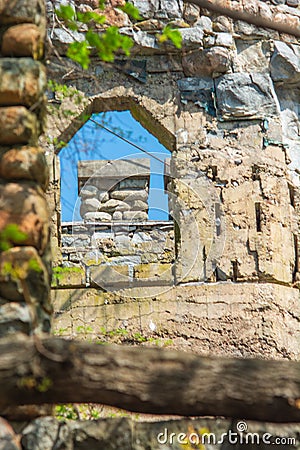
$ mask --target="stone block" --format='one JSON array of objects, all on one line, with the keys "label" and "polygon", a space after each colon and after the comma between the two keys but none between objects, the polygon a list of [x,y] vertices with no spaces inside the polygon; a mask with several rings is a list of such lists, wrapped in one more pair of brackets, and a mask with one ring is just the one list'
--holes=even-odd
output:
[{"label": "stone block", "polygon": [[25,247],[14,247],[6,251],[1,252],[0,259],[0,296],[12,301],[25,301],[30,302],[35,309],[40,305],[49,313],[53,310],[49,304],[49,277],[42,261],[36,250],[32,247],[23,246]]},{"label": "stone block", "polygon": [[271,58],[270,62],[271,76],[274,82],[295,83],[299,83],[300,79],[300,51],[298,45],[289,45],[283,42],[276,41],[274,45],[274,52]]},{"label": "stone block", "polygon": [[148,192],[145,190],[140,189],[142,190],[116,190],[112,192],[111,191],[110,197],[113,199],[129,202],[137,200],[147,201],[148,197]]},{"label": "stone block", "polygon": [[93,285],[99,286],[105,289],[109,289],[109,287],[118,285],[124,287],[128,286],[131,280],[129,274],[129,270],[128,265],[124,264],[120,265],[113,265],[90,266],[90,273],[91,281]]},{"label": "stone block", "polygon": [[159,0],[132,0],[132,2],[136,8],[138,8],[139,11],[141,16],[145,18],[150,18],[154,17],[155,12],[159,9]]},{"label": "stone block", "polygon": [[228,49],[221,47],[214,47],[210,49],[201,50],[197,50],[189,53],[183,56],[182,62],[183,68],[185,75],[190,76],[214,76],[214,74],[220,75],[221,73],[225,73],[229,70],[231,62],[231,58]]},{"label": "stone block", "polygon": [[0,61],[0,105],[5,106],[20,105],[29,107],[37,103],[42,99],[46,86],[46,74],[44,66],[41,63],[30,58],[2,58]]},{"label": "stone block", "polygon": [[45,2],[42,0],[18,0],[14,1],[0,0],[0,22],[5,24],[10,23],[27,23],[44,24],[45,6]]},{"label": "stone block", "polygon": [[36,181],[45,191],[47,187],[49,179],[49,170],[47,165],[44,150],[38,147],[24,147],[17,148],[0,148],[0,177],[7,179],[22,179]]},{"label": "stone block", "polygon": [[180,29],[180,32],[182,36],[182,47],[186,49],[189,48],[198,47],[203,45],[203,39],[204,33],[202,28],[195,26],[197,27],[185,28]]},{"label": "stone block", "polygon": [[10,302],[0,306],[0,338],[6,337],[9,335],[15,335],[16,332],[21,332],[26,334],[30,334],[32,328],[31,317],[31,312],[28,305],[25,303],[20,303]]},{"label": "stone block", "polygon": [[55,287],[77,287],[75,286],[81,287],[86,286],[86,274],[84,268],[80,267],[59,267],[53,269],[53,275],[52,286]]},{"label": "stone block", "polygon": [[4,145],[25,144],[35,144],[40,131],[40,125],[35,114],[32,113],[22,106],[13,106],[11,107],[0,107],[0,144]]},{"label": "stone block", "polygon": [[111,222],[112,218],[111,214],[109,214],[105,212],[86,212],[83,217],[85,221],[106,222]]},{"label": "stone block", "polygon": [[[46,200],[42,191],[31,182],[13,183],[0,184],[0,198],[3,199],[0,204],[0,230],[4,230],[9,224],[16,224],[23,233],[27,236],[22,244],[32,246],[38,250],[39,254],[43,254],[47,247],[49,238],[49,214]],[[12,242],[17,245],[19,242]]]},{"label": "stone block", "polygon": [[43,54],[44,44],[44,36],[40,28],[33,24],[17,24],[19,25],[12,26],[3,34],[2,43],[1,53],[5,56],[32,57],[36,60],[41,58]]},{"label": "stone block", "polygon": [[148,215],[146,212],[140,211],[125,211],[123,214],[123,219],[126,221],[147,221],[148,219]]},{"label": "stone block", "polygon": [[[178,80],[178,85],[180,92],[181,100],[184,104],[191,100],[195,104],[205,109],[205,111],[214,116],[216,115],[213,95],[214,93],[214,81],[210,78],[201,77],[196,77],[192,78],[191,77]],[[192,71],[192,65],[191,68]]]},{"label": "stone block", "polygon": [[236,73],[224,75],[215,81],[216,87],[216,91],[217,109],[219,117],[225,120],[256,118],[261,118],[279,114],[279,106],[278,102],[271,79],[268,74],[252,73]]},{"label": "stone block", "polygon": [[174,279],[172,271],[172,264],[148,263],[150,264],[139,264],[134,267],[134,279],[136,285],[140,283],[147,284],[166,285],[170,285],[174,284]]}]

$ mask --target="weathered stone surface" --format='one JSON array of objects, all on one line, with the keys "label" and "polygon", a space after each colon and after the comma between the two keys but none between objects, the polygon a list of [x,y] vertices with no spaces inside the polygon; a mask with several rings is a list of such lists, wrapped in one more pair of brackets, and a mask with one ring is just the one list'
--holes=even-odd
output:
[{"label": "weathered stone surface", "polygon": [[291,7],[298,7],[299,5],[299,0],[286,0],[286,4]]},{"label": "weathered stone surface", "polygon": [[46,313],[50,314],[52,309],[49,303],[49,279],[48,274],[41,259],[36,250],[32,247],[15,247],[1,253],[0,258],[0,281],[0,296],[12,301],[24,301],[34,309],[33,312],[35,315],[41,306]]},{"label": "weathered stone surface", "polygon": [[192,27],[190,28],[185,28],[180,30],[182,37],[182,44],[183,48],[195,47],[199,46],[198,47],[203,45],[203,39],[204,33],[201,27]]},{"label": "weathered stone surface", "polygon": [[123,211],[125,211],[129,209],[127,204],[126,203],[119,200],[111,199],[101,205],[100,210],[106,212],[112,212],[116,210]]},{"label": "weathered stone surface", "polygon": [[139,221],[144,221],[148,220],[148,214],[144,212],[136,211],[126,211],[123,213],[123,217],[125,221],[129,220],[136,221],[141,220]]},{"label": "weathered stone surface", "polygon": [[[27,304],[18,302],[18,303],[11,301],[2,305],[2,299],[0,299],[0,338],[9,335],[15,335],[15,333],[20,332],[26,334],[30,334],[33,328],[32,323],[32,312],[33,312]],[[1,448],[1,437],[0,439],[0,450]],[[4,449],[6,450],[6,446]]]},{"label": "weathered stone surface", "polygon": [[37,418],[26,426],[22,433],[21,443],[23,448],[27,450],[51,450],[54,446],[59,450],[72,450],[73,448],[69,429],[67,425],[59,423],[54,417],[46,417],[42,418]]},{"label": "weathered stone surface", "polygon": [[35,59],[39,59],[43,56],[44,41],[44,37],[42,33],[40,28],[33,24],[21,24],[10,27],[3,35],[2,42],[1,53],[5,56],[33,57]]},{"label": "weathered stone surface", "polygon": [[31,182],[12,183],[0,184],[0,230],[3,230],[9,224],[14,224],[18,225],[19,229],[27,235],[27,237],[22,244],[32,246],[38,250],[41,255],[47,247],[49,236],[49,215],[46,201],[43,192]]},{"label": "weathered stone surface", "polygon": [[196,22],[199,17],[200,13],[200,7],[196,5],[190,4],[184,4],[183,17],[186,21],[192,24],[195,22]]},{"label": "weathered stone surface", "polygon": [[191,101],[197,105],[204,108],[206,111],[212,115],[215,115],[215,108],[213,96],[214,90],[214,83],[212,79],[207,77],[200,78],[200,77],[194,78],[186,78],[178,80],[178,85],[181,95],[181,101],[184,103]]},{"label": "weathered stone surface", "polygon": [[120,200],[128,202],[129,201],[133,201],[138,200],[147,201],[148,197],[148,192],[144,190],[116,190],[110,193],[110,195],[112,199]]},{"label": "weathered stone surface", "polygon": [[138,8],[140,13],[142,17],[148,18],[152,18],[153,17],[155,12],[159,9],[159,0],[132,0],[133,5]]},{"label": "weathered stone surface", "polygon": [[29,107],[38,102],[41,98],[44,92],[46,85],[46,79],[45,68],[40,62],[34,61],[30,58],[2,58],[0,61],[0,106],[9,105],[21,105]]},{"label": "weathered stone surface", "polygon": [[17,436],[10,424],[5,420],[2,418],[0,418],[0,450],[21,450],[21,448],[19,436]]},{"label": "weathered stone surface", "polygon": [[98,188],[92,185],[85,185],[81,190],[79,196],[83,199],[89,198],[93,198],[97,197],[98,193]]},{"label": "weathered stone surface", "polygon": [[129,203],[130,207],[130,210],[135,211],[147,211],[148,209],[148,205],[147,203],[142,201],[143,200],[136,200],[134,201]]},{"label": "weathered stone surface", "polygon": [[0,23],[34,23],[38,25],[43,24],[44,26],[45,20],[44,22],[45,6],[44,1],[40,0],[19,0],[12,2],[4,0],[1,0],[0,5]]},{"label": "weathered stone surface", "polygon": [[99,211],[101,206],[101,202],[95,198],[86,198],[81,202],[80,209],[80,213],[81,217],[85,216],[86,213],[91,212],[95,212]]},{"label": "weathered stone surface", "polygon": [[214,47],[207,50],[200,50],[194,51],[183,56],[182,62],[185,75],[190,76],[213,76],[218,75],[222,73],[226,73],[230,69],[231,59],[230,54],[228,50],[224,48],[220,47]]},{"label": "weathered stone surface", "polygon": [[38,123],[36,115],[28,111],[25,107],[19,106],[14,106],[12,107],[0,107],[0,144],[5,145],[36,143],[37,137],[40,131],[40,124]]},{"label": "weathered stone surface", "polygon": [[13,148],[9,149],[5,148],[0,149],[0,177],[7,179],[20,179],[36,181],[45,191],[47,187],[49,179],[49,172],[44,152],[40,147],[22,147],[20,148]]},{"label": "weathered stone surface", "polygon": [[274,52],[270,61],[271,77],[275,82],[296,83],[300,82],[300,51],[297,45],[289,45],[283,42],[276,41],[274,47]]},{"label": "weathered stone surface", "polygon": [[87,221],[96,221],[105,222],[109,222],[112,220],[112,216],[110,214],[103,212],[88,212],[84,214],[83,218]]},{"label": "weathered stone surface", "polygon": [[278,101],[269,75],[254,73],[253,74],[241,73],[231,74],[225,75],[216,80],[216,93],[218,113],[223,119],[258,117],[264,117],[279,114]]}]

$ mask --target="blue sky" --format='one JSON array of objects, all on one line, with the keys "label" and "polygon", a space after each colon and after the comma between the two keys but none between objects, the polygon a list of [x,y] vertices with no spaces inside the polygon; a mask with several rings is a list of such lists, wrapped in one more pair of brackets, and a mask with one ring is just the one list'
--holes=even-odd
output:
[{"label": "blue sky", "polygon": [[[78,198],[77,167],[78,160],[108,160],[130,158],[144,158],[148,156],[131,145],[114,136],[101,128],[89,120],[81,128],[73,137],[65,147],[59,153],[61,168],[61,195],[62,221],[82,220],[78,213],[80,201]],[[105,113],[93,114],[92,118],[139,146],[163,160],[167,157],[170,157],[170,152],[151,134],[146,130],[134,119],[129,111],[118,112],[114,111]],[[149,204],[149,220],[168,220],[168,214],[167,195],[164,194],[163,173],[163,164],[151,157],[151,170]]]}]

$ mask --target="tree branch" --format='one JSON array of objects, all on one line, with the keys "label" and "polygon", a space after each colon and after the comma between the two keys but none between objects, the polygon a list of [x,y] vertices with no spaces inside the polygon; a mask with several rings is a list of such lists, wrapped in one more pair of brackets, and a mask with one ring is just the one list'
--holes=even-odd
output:
[{"label": "tree branch", "polygon": [[[54,338],[48,338],[41,341],[47,352],[40,353],[33,339],[17,336],[12,339],[5,338],[0,341],[0,409],[10,406],[23,404],[68,403],[92,402],[114,406],[132,411],[144,413],[194,416],[209,415],[277,422],[300,422],[300,362],[202,357],[186,353],[154,348],[142,348],[119,346],[104,346]],[[47,353],[58,356],[48,359]]]},{"label": "tree branch", "polygon": [[220,14],[225,15],[232,18],[236,20],[240,20],[254,25],[258,27],[267,28],[283,33],[292,35],[296,37],[300,37],[300,29],[297,29],[287,24],[280,22],[275,22],[274,20],[265,18],[257,15],[250,14],[244,11],[240,11],[225,7],[220,5],[214,1],[210,0],[184,0],[185,3],[189,3],[197,5],[201,7]]}]

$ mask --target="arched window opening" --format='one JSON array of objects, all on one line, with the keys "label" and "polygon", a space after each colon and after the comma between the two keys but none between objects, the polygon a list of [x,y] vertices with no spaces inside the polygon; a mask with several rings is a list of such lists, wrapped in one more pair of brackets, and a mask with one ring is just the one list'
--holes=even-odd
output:
[{"label": "arched window opening", "polygon": [[130,111],[116,112],[94,114],[72,138],[67,146],[59,152],[61,167],[62,247],[63,265],[71,267],[84,267],[86,285],[97,285],[107,290],[146,285],[168,286],[174,284],[175,241],[173,220],[169,211],[169,196],[166,187],[170,185],[170,153],[160,142],[132,117]]}]

